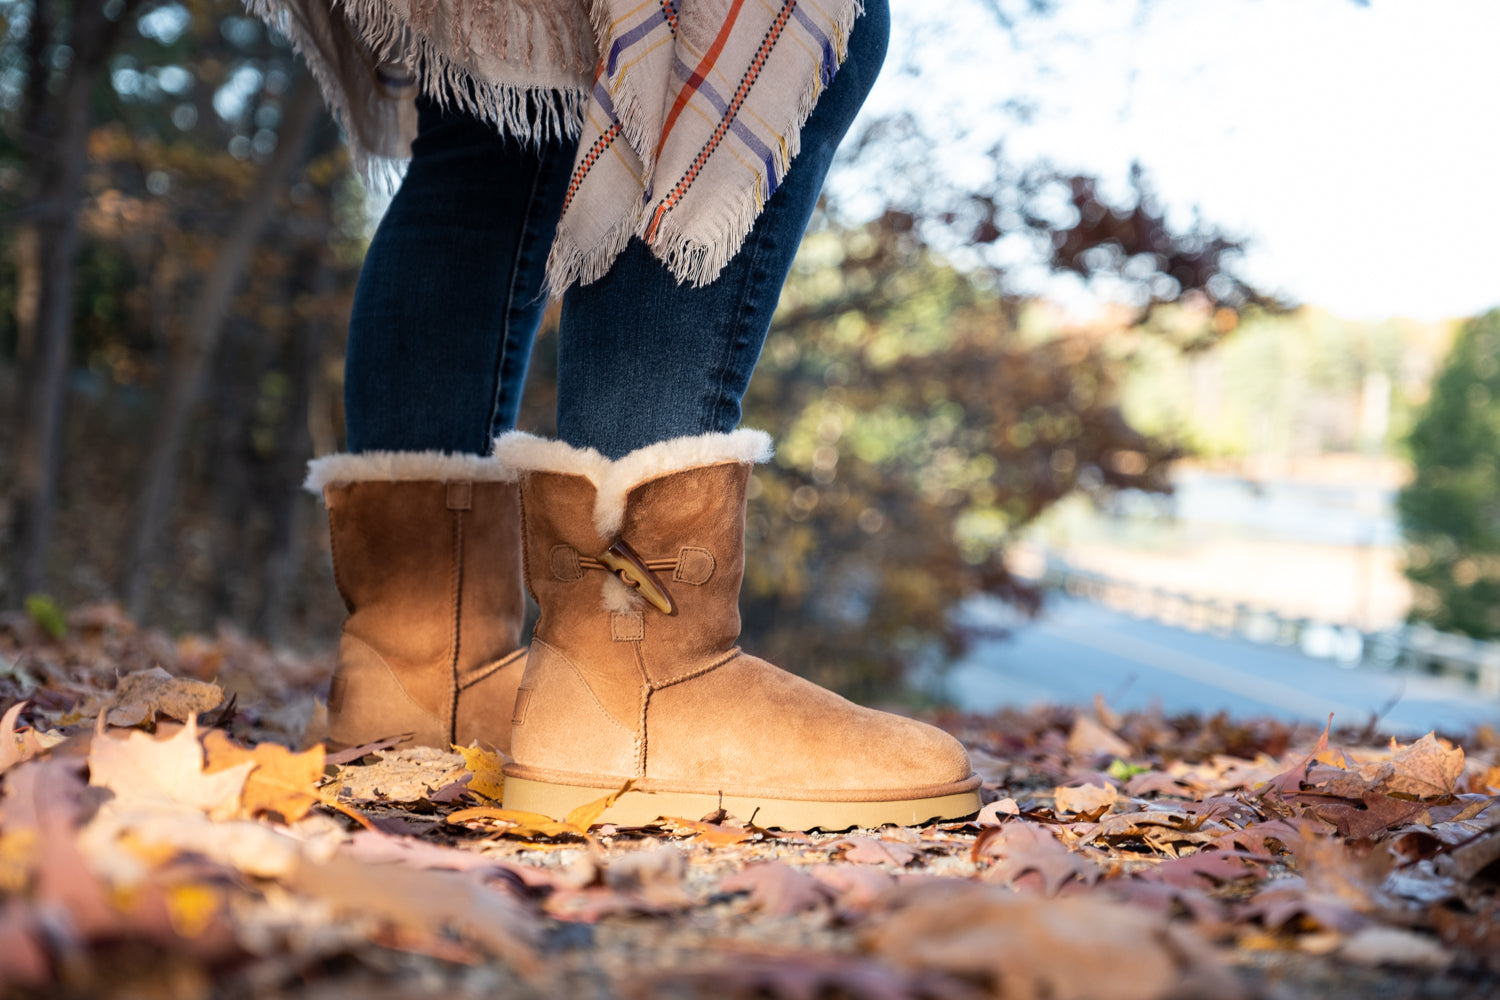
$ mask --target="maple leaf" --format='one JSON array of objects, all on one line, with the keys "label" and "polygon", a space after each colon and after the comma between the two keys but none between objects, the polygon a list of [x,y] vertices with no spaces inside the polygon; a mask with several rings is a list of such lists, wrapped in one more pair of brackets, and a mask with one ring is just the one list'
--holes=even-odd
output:
[{"label": "maple leaf", "polygon": [[203,755],[195,719],[190,718],[185,726],[169,738],[161,741],[142,731],[130,731],[123,740],[108,736],[101,716],[88,753],[90,784],[111,790],[119,807],[194,809],[205,812],[212,818],[225,818],[236,813],[246,780],[256,763],[248,761],[208,775],[203,768]]},{"label": "maple leaf", "polygon": [[1380,783],[1380,790],[1389,795],[1407,795],[1419,798],[1433,798],[1452,794],[1464,769],[1465,756],[1461,747],[1448,746],[1429,732],[1418,741],[1394,754],[1389,761],[1393,772]]},{"label": "maple leaf", "polygon": [[1013,821],[1001,826],[984,828],[974,844],[970,857],[977,863],[990,859],[996,859],[985,874],[986,879],[1011,886],[1024,875],[1034,873],[1040,880],[1043,893],[1052,897],[1070,880],[1089,885],[1104,874],[1098,866],[1065,847],[1047,827],[1023,821]]},{"label": "maple leaf", "polygon": [[504,779],[502,769],[503,761],[499,754],[476,747],[461,747],[455,744],[451,748],[464,758],[465,767],[471,776],[467,785],[467,790],[481,797],[499,803],[503,797]]},{"label": "maple leaf", "polygon": [[215,773],[249,762],[254,764],[241,793],[241,804],[245,814],[251,816],[273,813],[279,814],[287,823],[294,823],[303,818],[311,808],[323,800],[316,788],[323,777],[325,751],[320,744],[303,753],[295,753],[277,744],[263,743],[251,749],[237,745],[222,731],[212,730],[204,738],[208,773]]}]

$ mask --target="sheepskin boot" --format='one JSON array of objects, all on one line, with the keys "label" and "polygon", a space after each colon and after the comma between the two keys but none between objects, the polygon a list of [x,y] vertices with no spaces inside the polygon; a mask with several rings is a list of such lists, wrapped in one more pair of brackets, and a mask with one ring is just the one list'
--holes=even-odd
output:
[{"label": "sheepskin boot", "polygon": [[517,488],[512,475],[492,459],[435,452],[369,452],[328,456],[311,462],[305,487],[323,495],[328,509],[335,579],[348,610],[329,698],[330,745],[351,746],[404,734],[404,743],[448,748],[453,743],[509,751],[511,714],[527,654],[520,640],[525,608],[520,566],[520,521]]},{"label": "sheepskin boot", "polygon": [[514,432],[497,440],[495,457],[520,475],[526,581],[541,609],[524,678],[516,698],[504,806],[557,817],[620,788],[630,778],[635,785],[602,816],[605,822],[637,825],[661,815],[696,819],[719,808],[767,827],[839,829],[964,816],[979,810],[978,780],[960,743],[932,726],[858,706],[737,648],[747,486],[753,462],[769,458],[771,441],[763,432],[743,430],[663,442],[611,462],[595,452]]}]

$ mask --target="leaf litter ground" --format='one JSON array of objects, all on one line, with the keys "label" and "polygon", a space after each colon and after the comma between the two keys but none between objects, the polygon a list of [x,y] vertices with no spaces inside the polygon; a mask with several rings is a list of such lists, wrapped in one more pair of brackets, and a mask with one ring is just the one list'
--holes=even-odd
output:
[{"label": "leaf litter ground", "polygon": [[1372,725],[1319,731],[1267,721],[1113,713],[1106,705],[936,719],[964,740],[984,781],[984,811],[966,822],[839,832],[763,830],[748,816],[666,817],[642,829],[597,824],[602,802],[560,818],[503,811],[498,756],[481,748],[397,749],[389,742],[329,754],[315,739],[323,721],[315,696],[332,663],[268,650],[232,632],[172,641],[101,605],[76,610],[59,640],[18,615],[0,623],[0,994],[22,997],[263,997],[384,996],[925,998],[1381,998],[1494,996],[1500,966],[1500,740],[1492,730],[1393,742]]}]

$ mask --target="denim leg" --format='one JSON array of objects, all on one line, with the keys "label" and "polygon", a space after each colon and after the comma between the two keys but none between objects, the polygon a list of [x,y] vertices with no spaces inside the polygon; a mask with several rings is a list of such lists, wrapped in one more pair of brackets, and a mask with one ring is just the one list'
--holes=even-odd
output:
[{"label": "denim leg", "polygon": [[561,209],[576,141],[564,139],[530,146],[499,136],[491,124],[425,100],[419,102],[419,127],[410,166],[368,249],[356,291],[346,352],[345,405],[348,450],[431,450],[487,454],[496,433],[514,426],[532,345],[546,302],[542,289],[545,263]]},{"label": "denim leg", "polygon": [[698,289],[678,282],[640,240],[633,240],[605,276],[594,283],[569,289],[564,297],[559,342],[559,437],[576,447],[592,447],[614,459],[646,445],[677,437],[733,430],[740,420],[742,399],[766,337],[779,296],[838,145],[866,97],[883,60],[890,30],[887,0],[868,0],[851,33],[847,57],[803,128],[801,151],[737,254],[713,283]]}]

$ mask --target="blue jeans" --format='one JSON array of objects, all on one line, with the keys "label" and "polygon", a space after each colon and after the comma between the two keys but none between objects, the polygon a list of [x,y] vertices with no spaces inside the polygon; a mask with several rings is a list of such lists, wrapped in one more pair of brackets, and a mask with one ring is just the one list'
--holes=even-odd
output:
[{"label": "blue jeans", "polygon": [[[356,292],[346,356],[345,403],[348,450],[433,450],[487,454],[495,435],[514,426],[534,338],[544,310],[543,273],[576,149],[572,140],[525,144],[498,135],[492,127],[453,108],[423,100],[409,169],[368,250]],[[855,117],[883,61],[889,30],[888,0],[870,0],[851,33],[847,57],[803,128],[801,151],[740,249],[714,282],[699,288],[679,283],[640,240],[633,240],[602,279],[564,293],[559,329],[558,434],[565,442],[616,457],[660,440],[734,429],[780,293],[837,147]]]}]

